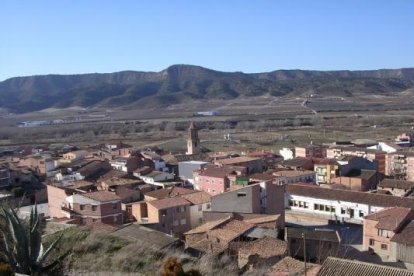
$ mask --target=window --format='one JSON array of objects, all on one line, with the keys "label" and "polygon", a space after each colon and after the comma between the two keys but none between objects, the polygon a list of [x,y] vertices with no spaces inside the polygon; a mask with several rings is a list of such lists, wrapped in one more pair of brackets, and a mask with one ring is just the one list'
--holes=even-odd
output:
[{"label": "window", "polygon": [[325,211],[327,212],[331,212],[331,210],[330,206],[325,205]]},{"label": "window", "polygon": [[331,207],[331,212],[334,213],[335,213],[335,207]]},{"label": "window", "polygon": [[307,209],[309,208],[309,203],[308,202],[304,202],[304,208]]},{"label": "window", "polygon": [[289,200],[289,206],[291,206],[292,207],[294,203],[293,202],[292,200]]},{"label": "window", "polygon": [[369,244],[370,246],[374,246],[375,244],[375,240],[373,239],[369,239]]},{"label": "window", "polygon": [[359,210],[359,217],[363,217],[364,215],[363,211]]},{"label": "window", "polygon": [[303,202],[301,201],[299,201],[299,207],[302,208],[303,208]]},{"label": "window", "polygon": [[378,229],[378,236],[385,237],[387,237],[388,239],[389,235],[389,234],[387,230],[383,229]]},{"label": "window", "polygon": [[210,203],[209,205],[208,203],[206,209],[210,209],[211,207]]},{"label": "window", "polygon": [[388,248],[387,244],[381,244],[381,250],[387,250]]},{"label": "window", "polygon": [[167,214],[167,210],[161,210],[160,212],[162,216],[166,216]]},{"label": "window", "polygon": [[298,205],[298,201],[294,201],[294,206],[297,207],[298,207],[299,203]]},{"label": "window", "polygon": [[342,215],[346,214],[346,210],[343,208],[341,208],[341,213]]},{"label": "window", "polygon": [[85,205],[81,204],[80,206],[80,210],[84,210],[85,209]]},{"label": "window", "polygon": [[319,210],[319,204],[314,204],[314,210]]},{"label": "window", "polygon": [[324,205],[319,205],[319,209],[320,211],[324,211],[325,207]]},{"label": "window", "polygon": [[92,211],[96,211],[97,210],[97,206],[96,205],[92,205]]},{"label": "window", "polygon": [[237,195],[237,197],[245,197],[248,195],[246,193],[242,192],[238,192]]}]

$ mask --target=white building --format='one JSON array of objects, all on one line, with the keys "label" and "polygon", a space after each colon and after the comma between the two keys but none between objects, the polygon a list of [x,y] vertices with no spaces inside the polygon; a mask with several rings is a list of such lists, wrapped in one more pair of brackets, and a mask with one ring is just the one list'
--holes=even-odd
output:
[{"label": "white building", "polygon": [[401,207],[414,208],[414,199],[386,195],[355,191],[322,188],[316,185],[296,184],[286,185],[285,202],[285,208],[301,213],[307,213],[311,216],[343,222],[362,224],[366,215],[383,209],[387,207],[399,206]]},{"label": "white building", "polygon": [[83,180],[85,177],[80,174],[79,172],[75,172],[67,175],[63,175],[61,172],[57,172],[54,177],[56,181],[61,182],[67,182]]},{"label": "white building", "polygon": [[128,172],[127,164],[128,160],[128,158],[120,157],[122,158],[118,158],[114,160],[112,160],[110,161],[111,167],[115,170],[121,171],[124,172]]},{"label": "white building", "polygon": [[288,148],[284,148],[280,150],[279,151],[280,155],[282,156],[284,160],[289,160],[294,158],[294,151],[292,149]]},{"label": "white building", "polygon": [[169,173],[158,171],[152,171],[151,173],[144,175],[139,176],[139,178],[148,184],[156,185],[156,182],[165,181],[174,179],[174,175]]},{"label": "white building", "polygon": [[387,153],[393,153],[403,149],[399,146],[395,144],[383,142],[379,142],[378,145],[373,146],[369,147],[367,147],[367,149],[371,149],[383,151]]}]

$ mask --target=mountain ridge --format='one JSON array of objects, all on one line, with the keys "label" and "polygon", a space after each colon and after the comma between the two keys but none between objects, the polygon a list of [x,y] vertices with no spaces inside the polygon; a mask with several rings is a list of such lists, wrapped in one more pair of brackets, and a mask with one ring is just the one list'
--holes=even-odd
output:
[{"label": "mountain ridge", "polygon": [[317,93],[323,95],[351,96],[355,94],[395,94],[414,87],[414,68],[367,70],[352,71],[348,70],[327,71],[307,70],[276,70],[269,72],[258,73],[226,72],[217,71],[199,66],[179,64],[171,66],[158,72],[134,71],[130,70],[111,73],[94,73],[65,75],[53,74],[11,78],[0,82],[0,107],[18,113],[30,112],[52,107],[62,108],[78,105],[83,107],[102,106],[114,107],[134,104],[143,107],[167,106],[171,104],[199,99],[230,99],[242,96],[250,97],[268,94],[275,96],[290,96],[309,95],[309,93]]}]

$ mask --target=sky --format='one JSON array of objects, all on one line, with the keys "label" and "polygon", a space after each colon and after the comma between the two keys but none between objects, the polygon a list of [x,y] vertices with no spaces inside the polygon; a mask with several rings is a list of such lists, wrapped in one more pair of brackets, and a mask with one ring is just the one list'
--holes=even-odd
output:
[{"label": "sky", "polygon": [[192,64],[222,71],[262,72],[280,69],[341,70],[355,70],[414,67],[414,1],[406,0],[348,0],[344,1],[294,0],[279,1],[275,0],[237,0],[182,1],[168,0],[162,1],[52,0],[30,1],[0,0],[0,81],[11,77],[46,74],[66,74],[121,71],[125,70],[148,71],[160,71],[174,64]]}]

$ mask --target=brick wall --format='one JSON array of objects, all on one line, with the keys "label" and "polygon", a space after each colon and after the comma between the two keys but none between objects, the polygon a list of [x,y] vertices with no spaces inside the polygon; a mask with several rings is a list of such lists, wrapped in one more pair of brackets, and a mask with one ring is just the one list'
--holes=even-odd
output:
[{"label": "brick wall", "polygon": [[54,218],[63,218],[67,216],[63,213],[61,208],[62,204],[67,204],[66,199],[69,195],[67,195],[64,189],[62,189],[49,185],[47,185],[48,204],[49,210],[49,215]]},{"label": "brick wall", "polygon": [[218,177],[206,176],[200,175],[199,177],[198,175],[199,181],[199,190],[207,192],[212,195],[216,195],[225,192],[230,186],[229,179],[226,177]]}]

